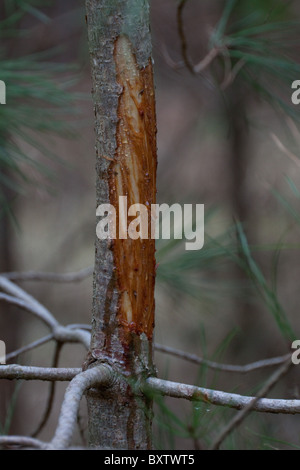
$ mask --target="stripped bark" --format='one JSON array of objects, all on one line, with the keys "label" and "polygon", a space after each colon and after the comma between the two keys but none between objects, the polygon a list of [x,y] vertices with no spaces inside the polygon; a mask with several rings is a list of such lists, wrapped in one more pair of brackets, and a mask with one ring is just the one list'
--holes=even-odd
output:
[{"label": "stripped bark", "polygon": [[[112,241],[96,239],[91,349],[84,367],[97,363],[107,363],[120,373],[114,385],[107,390],[93,389],[88,394],[90,446],[129,449],[151,449],[151,432],[152,404],[140,391],[137,395],[133,390],[132,383],[153,374],[152,343],[154,320],[155,242],[150,237],[151,218],[150,207],[155,203],[156,187],[156,125],[149,22],[149,0],[86,0],[88,34],[92,72],[96,141],[96,189],[97,205],[110,203],[115,207],[117,215],[117,239]],[[118,237],[119,230],[126,229],[131,220],[129,216],[127,226],[122,227],[119,218],[119,210],[123,211],[124,207],[119,207],[119,196],[127,196],[128,207],[138,203],[148,206],[148,239],[133,239]]]}]

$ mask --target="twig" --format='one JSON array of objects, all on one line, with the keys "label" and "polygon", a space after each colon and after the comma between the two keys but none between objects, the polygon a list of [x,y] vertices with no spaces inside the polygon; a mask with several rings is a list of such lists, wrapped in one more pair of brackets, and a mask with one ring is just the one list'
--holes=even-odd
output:
[{"label": "twig", "polygon": [[161,47],[161,49],[162,55],[166,63],[171,69],[176,70],[182,69],[185,65],[185,64],[183,61],[175,62],[171,57],[165,44],[163,43]]},{"label": "twig", "polygon": [[219,54],[222,49],[219,47],[213,47],[201,61],[197,64],[193,65],[189,58],[187,49],[187,43],[184,29],[183,18],[183,11],[186,4],[188,0],[181,0],[178,6],[177,11],[177,28],[181,43],[181,50],[182,56],[184,63],[188,69],[192,74],[201,74],[213,61]]},{"label": "twig", "polygon": [[280,150],[288,157],[299,167],[300,165],[300,160],[296,155],[286,148],[279,138],[272,132],[270,133],[271,137],[278,148]]},{"label": "twig", "polygon": [[289,116],[284,116],[287,124],[290,130],[293,135],[294,139],[298,140],[299,142],[300,137],[300,133],[298,128],[296,124],[293,119]]},{"label": "twig", "polygon": [[18,286],[14,284],[9,280],[2,276],[0,276],[0,288],[10,296],[10,300],[2,294],[1,295],[0,300],[4,300],[20,307],[32,313],[37,316],[47,325],[52,329],[60,325],[54,317],[48,310],[35,299]]},{"label": "twig", "polygon": [[198,64],[193,67],[193,72],[197,74],[199,74],[203,72],[219,54],[220,53],[220,49],[216,47],[213,47],[208,53]]},{"label": "twig", "polygon": [[9,295],[8,294],[0,293],[0,301],[4,301],[10,304],[18,307],[30,313],[31,313],[39,318],[48,326],[52,329],[54,329],[59,325],[58,321],[56,324],[56,321],[49,316],[45,314],[43,310],[38,308],[34,305],[23,300]]},{"label": "twig", "polygon": [[44,344],[45,344],[54,338],[53,334],[50,334],[46,336],[29,344],[14,351],[6,355],[6,361],[9,361],[15,358],[24,353],[34,349]]},{"label": "twig", "polygon": [[10,446],[8,447],[14,446],[32,448],[43,450],[47,449],[47,444],[39,440],[33,438],[22,436],[0,436],[0,446]]},{"label": "twig", "polygon": [[85,324],[71,324],[67,325],[68,328],[75,329],[79,329],[84,330],[91,331],[92,327],[91,325]]},{"label": "twig", "polygon": [[183,10],[188,0],[181,0],[181,1],[178,6],[177,11],[177,23],[178,33],[180,38],[181,44],[181,50],[183,59],[186,66],[190,71],[193,75],[195,73],[194,68],[192,64],[189,59],[187,51],[187,43],[184,30],[183,19]]},{"label": "twig", "polygon": [[79,406],[82,396],[87,389],[100,384],[107,386],[112,383],[113,377],[113,373],[111,367],[106,365],[102,365],[87,370],[79,374],[72,380],[67,389],[65,395],[60,414],[58,425],[54,436],[48,448],[57,449],[65,449],[70,446],[74,430],[76,425]]},{"label": "twig", "polygon": [[289,354],[268,359],[258,361],[241,366],[241,365],[222,364],[212,361],[204,359],[196,355],[187,353],[176,349],[171,347],[165,346],[159,344],[155,344],[155,350],[168,354],[172,355],[181,359],[186,360],[199,365],[203,365],[210,368],[210,369],[217,370],[224,372],[239,373],[244,374],[255,371],[261,369],[271,367],[285,363],[287,359],[292,356]]},{"label": "twig", "polygon": [[[45,426],[48,420],[51,413],[52,407],[53,406],[55,393],[56,383],[55,381],[54,381],[50,383],[50,388],[48,393],[46,409],[45,410],[42,418],[39,424],[35,430],[31,435],[31,437],[36,437],[42,430]],[[53,368],[57,368],[61,351],[63,344],[64,343],[58,342],[55,345],[55,350],[53,359],[51,367]]]},{"label": "twig", "polygon": [[240,59],[230,71],[227,75],[226,73],[225,76],[222,85],[221,83],[221,88],[223,91],[227,88],[233,83],[241,69],[243,68],[246,63],[247,62],[243,59]]},{"label": "twig", "polygon": [[54,282],[61,282],[68,283],[79,282],[83,280],[92,275],[93,271],[93,267],[91,266],[81,270],[77,272],[66,273],[40,272],[31,271],[27,272],[14,272],[4,273],[1,275],[12,281],[31,281]]},{"label": "twig", "polygon": [[258,394],[248,405],[235,415],[233,419],[223,428],[215,440],[211,445],[210,450],[217,450],[225,439],[235,428],[241,424],[241,423],[246,417],[254,408],[257,403],[263,396],[268,394],[268,393],[288,371],[293,365],[292,360],[287,360],[284,365],[272,374],[270,378],[262,388]]},{"label": "twig", "polygon": [[[6,361],[9,361],[15,358],[24,353],[34,349],[42,345],[43,345],[52,340],[55,339],[53,334],[50,334],[46,336],[29,344],[14,351],[6,355]],[[71,324],[64,327],[67,328],[74,329],[87,330],[91,330],[91,326],[90,325],[82,324]]]},{"label": "twig", "polygon": [[[144,391],[147,392],[147,390],[167,396],[177,398],[181,398],[192,401],[201,401],[209,404],[228,407],[240,410],[244,408],[256,398],[220,391],[203,388],[185,384],[173,382],[152,377],[150,377],[145,381]],[[300,414],[300,400],[271,399],[265,398],[259,398],[252,407],[253,412],[254,411],[279,414]]]},{"label": "twig", "polygon": [[87,349],[89,348],[90,344],[90,339],[91,337],[90,332],[80,329],[74,329],[67,327],[59,325],[60,326],[56,327],[53,331],[55,339],[63,343],[66,342],[82,343],[85,347]]},{"label": "twig", "polygon": [[0,274],[0,288],[8,294],[8,295],[0,293],[0,300],[8,302],[32,313],[42,320],[52,331],[54,337],[57,341],[66,342],[81,342],[88,350],[90,343],[90,333],[80,329],[75,329],[62,326],[46,308],[34,298],[18,286]]},{"label": "twig", "polygon": [[48,368],[28,366],[24,366],[16,364],[10,365],[0,365],[0,379],[17,380],[31,380],[54,381],[68,381],[72,380],[75,376],[81,372],[81,368]]}]

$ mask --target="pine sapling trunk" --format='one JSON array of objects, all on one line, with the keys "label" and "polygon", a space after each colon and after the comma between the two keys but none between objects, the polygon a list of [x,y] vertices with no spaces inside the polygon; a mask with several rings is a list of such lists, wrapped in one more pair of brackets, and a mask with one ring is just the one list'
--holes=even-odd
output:
[{"label": "pine sapling trunk", "polygon": [[[109,363],[118,373],[113,387],[106,390],[91,390],[88,394],[89,426],[90,446],[98,446],[116,449],[151,449],[151,434],[152,402],[139,392],[138,381],[144,377],[153,374],[152,353],[152,341],[154,322],[155,248],[155,242],[151,238],[151,223],[150,206],[155,203],[156,191],[156,130],[155,103],[152,67],[148,0],[86,0],[87,22],[91,64],[92,70],[96,141],[96,181],[97,207],[101,204],[112,204],[116,210],[117,220],[116,240],[101,240],[96,237],[95,269],[94,274],[92,331],[91,347],[85,367],[91,367],[98,363]],[[148,238],[142,239],[120,238],[118,230],[125,232],[118,214],[127,208],[119,207],[119,196],[127,196],[127,207],[139,203],[148,207]],[[128,225],[132,218],[128,217]]]}]

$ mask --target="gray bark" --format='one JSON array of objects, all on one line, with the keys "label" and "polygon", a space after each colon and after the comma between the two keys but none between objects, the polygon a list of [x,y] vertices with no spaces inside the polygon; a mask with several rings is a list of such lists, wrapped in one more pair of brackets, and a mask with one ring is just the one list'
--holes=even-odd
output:
[{"label": "gray bark", "polygon": [[[149,22],[149,0],[86,0],[87,24],[93,84],[93,95],[95,115],[96,150],[96,204],[111,203],[118,209],[118,195],[128,196],[128,206],[135,203],[155,203],[156,161],[156,131]],[[110,389],[91,389],[87,395],[89,418],[89,446],[116,449],[151,449],[151,432],[152,404],[139,390],[138,384],[140,380],[153,374],[152,351],[152,340],[154,321],[154,307],[155,251],[154,240],[100,240],[96,237],[93,297],[92,328],[91,348],[84,369],[95,363],[109,363],[117,372],[117,378]]]}]

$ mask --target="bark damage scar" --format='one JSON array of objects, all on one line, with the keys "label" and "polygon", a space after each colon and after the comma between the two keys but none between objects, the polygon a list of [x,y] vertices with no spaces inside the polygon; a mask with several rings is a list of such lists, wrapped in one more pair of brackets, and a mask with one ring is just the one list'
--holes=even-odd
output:
[{"label": "bark damage scar", "polygon": [[[117,78],[119,84],[123,90],[119,98],[117,134],[116,133],[117,147],[114,161],[109,166],[109,180],[110,200],[116,209],[117,215],[117,237],[113,246],[114,260],[120,295],[118,310],[118,319],[125,329],[138,334],[145,333],[148,338],[152,337],[154,318],[155,253],[155,241],[151,239],[151,221],[150,206],[155,203],[156,195],[156,169],[157,165],[156,148],[156,123],[154,90],[151,59],[145,68],[140,69],[133,54],[130,42],[126,36],[119,36],[115,43],[115,49],[114,54]],[[119,219],[119,196],[127,196],[128,209],[132,204],[140,203],[145,205],[148,209],[148,239],[119,239],[118,235]],[[134,217],[128,217],[129,224]]]}]

